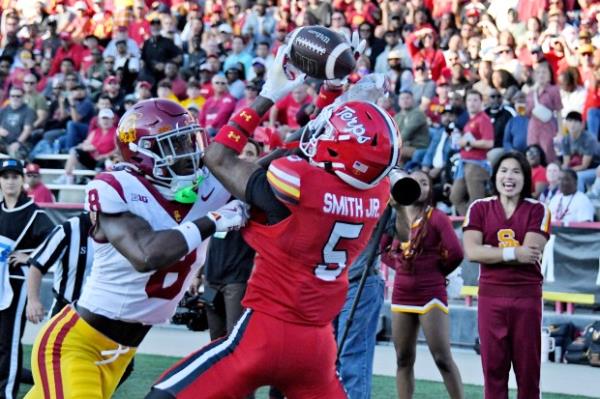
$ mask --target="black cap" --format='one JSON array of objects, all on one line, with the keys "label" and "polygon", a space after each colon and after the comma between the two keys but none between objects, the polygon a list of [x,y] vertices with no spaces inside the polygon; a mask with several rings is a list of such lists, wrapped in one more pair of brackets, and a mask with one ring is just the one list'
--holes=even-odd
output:
[{"label": "black cap", "polygon": [[0,175],[1,175],[5,172],[9,171],[13,171],[21,175],[22,176],[24,176],[24,167],[23,163],[19,160],[15,159],[2,159],[0,162]]},{"label": "black cap", "polygon": [[583,121],[581,113],[576,111],[571,111],[566,115],[565,120],[572,120],[581,122]]}]

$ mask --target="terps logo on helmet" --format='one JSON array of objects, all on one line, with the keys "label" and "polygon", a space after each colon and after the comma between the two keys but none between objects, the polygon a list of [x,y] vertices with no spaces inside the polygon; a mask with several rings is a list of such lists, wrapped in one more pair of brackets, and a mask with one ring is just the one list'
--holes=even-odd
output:
[{"label": "terps logo on helmet", "polygon": [[357,140],[360,144],[363,144],[370,140],[370,138],[365,136],[366,130],[363,124],[359,122],[355,110],[347,105],[345,105],[337,111],[335,115],[339,117],[340,119],[346,123],[345,127],[340,130],[343,132],[350,133],[356,136]]},{"label": "terps logo on helmet", "polygon": [[133,112],[124,119],[121,122],[118,129],[118,136],[120,141],[124,143],[130,143],[136,141],[137,138],[136,131],[137,122],[143,115],[137,112]]}]

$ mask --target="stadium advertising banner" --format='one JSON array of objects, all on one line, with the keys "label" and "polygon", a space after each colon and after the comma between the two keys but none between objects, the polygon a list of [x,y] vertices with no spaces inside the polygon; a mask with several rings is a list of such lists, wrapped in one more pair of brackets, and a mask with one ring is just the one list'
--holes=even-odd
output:
[{"label": "stadium advertising banner", "polygon": [[[552,226],[552,235],[544,250],[542,269],[544,276],[543,294],[545,300],[583,304],[600,304],[600,229]],[[479,269],[478,264],[464,260],[461,265],[462,269],[463,286],[461,291],[461,295],[477,295]],[[455,229],[458,236],[462,239],[462,231],[459,224],[455,224]]]}]

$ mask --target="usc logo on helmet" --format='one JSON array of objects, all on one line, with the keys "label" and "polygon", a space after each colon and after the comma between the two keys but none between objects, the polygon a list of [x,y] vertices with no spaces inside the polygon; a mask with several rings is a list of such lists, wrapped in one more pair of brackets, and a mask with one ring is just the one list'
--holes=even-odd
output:
[{"label": "usc logo on helmet", "polygon": [[141,117],[142,115],[136,112],[134,112],[126,116],[126,118],[121,121],[118,132],[118,136],[120,141],[124,143],[130,143],[136,141],[137,137],[136,132],[136,128],[137,122]]}]

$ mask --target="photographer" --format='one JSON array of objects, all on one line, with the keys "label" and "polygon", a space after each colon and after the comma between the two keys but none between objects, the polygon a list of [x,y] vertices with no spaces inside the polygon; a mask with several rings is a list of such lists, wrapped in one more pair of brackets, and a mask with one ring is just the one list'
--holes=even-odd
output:
[{"label": "photographer", "polygon": [[[225,233],[218,233],[212,236],[209,246],[205,263],[203,268],[204,280],[204,293],[201,300],[205,303],[211,340],[228,335],[244,311],[241,302],[246,290],[246,285],[253,267],[255,251],[247,245],[239,231],[232,231]],[[239,157],[251,161],[256,161],[260,152],[258,144],[249,140]],[[196,294],[203,277],[199,274],[190,289],[191,294]]]}]

